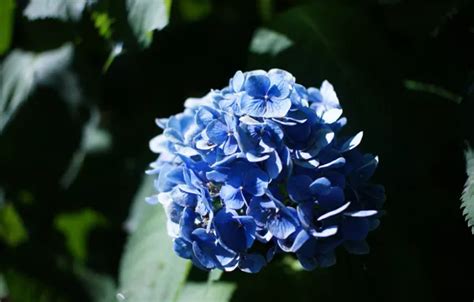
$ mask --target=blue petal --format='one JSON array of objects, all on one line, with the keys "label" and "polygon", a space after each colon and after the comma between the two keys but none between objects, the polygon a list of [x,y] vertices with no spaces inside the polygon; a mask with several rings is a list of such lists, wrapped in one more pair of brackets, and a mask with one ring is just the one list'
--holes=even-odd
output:
[{"label": "blue petal", "polygon": [[361,143],[363,135],[363,133],[362,131],[355,135],[354,137],[350,138],[343,143],[340,148],[339,147],[340,152],[345,152],[351,150],[355,148]]},{"label": "blue petal", "polygon": [[329,192],[325,195],[322,195],[318,197],[318,204],[325,210],[332,210],[340,207],[344,204],[345,198],[344,191],[339,187],[331,187]]},{"label": "blue petal", "polygon": [[180,228],[181,236],[186,239],[186,240],[191,241],[191,235],[194,230],[195,226],[194,222],[197,216],[193,209],[191,208],[185,208],[185,209],[180,220]]},{"label": "blue petal", "polygon": [[205,132],[210,141],[218,145],[222,144],[226,140],[228,135],[227,136],[228,129],[226,125],[220,121],[218,120],[212,120],[207,126]]},{"label": "blue petal", "polygon": [[258,273],[263,267],[266,263],[265,258],[262,256],[258,254],[242,254],[240,258],[239,264],[239,268],[243,271],[249,273]]},{"label": "blue petal", "polygon": [[272,98],[270,100],[265,103],[265,111],[262,117],[271,118],[284,117],[288,112],[291,107],[291,101],[289,98],[281,100],[280,100]]},{"label": "blue petal", "polygon": [[243,182],[244,190],[255,196],[262,196],[265,192],[268,187],[269,178],[267,174],[261,170],[257,168],[252,168],[254,169],[249,169],[245,171]]},{"label": "blue petal", "polygon": [[267,172],[271,179],[276,179],[279,175],[282,172],[283,168],[282,162],[277,152],[273,151],[274,152],[270,153],[270,157],[265,161],[265,167]]},{"label": "blue petal", "polygon": [[268,220],[267,226],[268,230],[272,233],[273,236],[279,239],[285,239],[289,236],[294,232],[295,232],[296,228],[294,221],[292,220],[287,216],[280,212],[282,214],[279,214],[275,215]]},{"label": "blue petal", "polygon": [[310,185],[310,189],[312,193],[317,194],[327,195],[330,191],[331,183],[328,178],[322,177],[313,181]]},{"label": "blue petal", "polygon": [[246,200],[242,191],[243,190],[239,188],[235,188],[229,185],[223,185],[220,191],[220,196],[224,202],[227,208],[232,209],[241,209],[244,205],[246,201]]},{"label": "blue petal", "polygon": [[296,175],[289,178],[287,188],[289,196],[293,201],[298,202],[302,202],[307,201],[312,199],[312,195],[309,189],[312,180],[309,176],[305,175]]},{"label": "blue petal", "polygon": [[238,145],[236,140],[234,136],[232,135],[230,136],[228,136],[223,146],[223,148],[224,154],[229,155],[233,154],[234,153],[238,150]]},{"label": "blue petal", "polygon": [[235,92],[239,92],[242,90],[245,78],[244,73],[243,75],[242,71],[237,71],[231,80],[231,84],[232,88]]},{"label": "blue petal", "polygon": [[297,252],[301,247],[310,237],[308,233],[304,230],[302,228],[299,232],[295,232],[285,240],[278,240],[278,243],[281,249],[286,252]]},{"label": "blue petal", "polygon": [[245,82],[245,91],[246,91],[248,95],[255,97],[261,97],[265,96],[270,87],[270,79],[265,75],[250,75]]},{"label": "blue petal", "polygon": [[242,112],[251,116],[258,117],[264,117],[266,113],[267,108],[265,100],[248,96],[244,96],[241,100],[241,110]]},{"label": "blue petal", "polygon": [[366,239],[369,229],[369,224],[367,218],[358,218],[346,217],[343,222],[341,227],[341,231],[345,239],[348,240],[360,241]]},{"label": "blue petal", "polygon": [[192,257],[193,250],[192,249],[192,245],[189,241],[185,240],[182,238],[176,238],[173,243],[173,248],[176,254],[181,257],[187,259],[191,259]]},{"label": "blue petal", "polygon": [[225,209],[221,209],[215,217],[213,222],[220,241],[227,247],[237,252],[242,252],[249,248],[252,245],[255,238],[256,225],[251,216],[236,216],[234,211],[226,211]]}]

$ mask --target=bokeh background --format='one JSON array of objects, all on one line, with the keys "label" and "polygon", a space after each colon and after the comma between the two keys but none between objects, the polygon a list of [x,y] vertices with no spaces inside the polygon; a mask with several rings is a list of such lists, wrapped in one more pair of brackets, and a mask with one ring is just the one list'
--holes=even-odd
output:
[{"label": "bokeh background", "polygon": [[[474,1],[464,0],[238,0],[48,0],[0,0],[0,175],[0,301],[38,301],[236,301],[472,301],[474,297],[474,238],[462,215],[460,198],[467,175],[463,153],[470,141],[474,145]],[[159,132],[153,120],[181,112],[185,98],[204,96],[211,88],[220,89],[237,70],[265,69],[282,68],[292,72],[300,84],[318,87],[325,78],[334,85],[349,121],[348,132],[364,131],[362,150],[380,155],[381,162],[375,179],[386,186],[387,200],[381,226],[369,235],[370,255],[356,256],[338,250],[336,266],[311,272],[302,271],[292,258],[279,258],[255,276],[239,272],[210,276],[177,260],[163,231],[165,225],[160,209],[147,208],[142,199],[152,191],[144,172],[155,156],[148,150],[148,141]]]}]

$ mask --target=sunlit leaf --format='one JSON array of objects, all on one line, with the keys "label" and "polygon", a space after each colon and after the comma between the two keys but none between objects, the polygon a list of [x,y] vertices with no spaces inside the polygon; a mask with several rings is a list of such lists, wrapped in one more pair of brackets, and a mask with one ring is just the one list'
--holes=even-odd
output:
[{"label": "sunlit leaf", "polygon": [[96,227],[105,225],[106,221],[102,215],[90,209],[85,209],[78,212],[70,213],[63,213],[58,215],[55,219],[54,224],[57,230],[64,234],[66,240],[66,244],[70,252],[77,260],[84,261],[87,256],[87,241],[90,231]]},{"label": "sunlit leaf", "polygon": [[135,193],[134,201],[131,206],[128,216],[124,224],[124,227],[127,232],[132,233],[136,230],[146,216],[145,213],[151,208],[150,204],[145,202],[145,198],[148,197],[154,193],[153,181],[150,180],[148,176],[144,176],[145,178],[142,182],[142,184],[136,194]]},{"label": "sunlit leaf", "polygon": [[3,55],[9,48],[11,43],[11,39],[13,31],[13,26],[14,12],[15,4],[14,0],[0,0],[0,55]]},{"label": "sunlit leaf", "polygon": [[99,274],[90,270],[83,266],[77,266],[75,269],[76,273],[86,289],[91,299],[90,302],[116,302],[116,286],[115,282],[112,277],[107,275]]},{"label": "sunlit leaf", "polygon": [[33,91],[37,85],[42,85],[51,86],[57,89],[58,91],[67,102],[74,104],[78,102],[80,93],[75,76],[68,71],[73,55],[73,48],[72,44],[68,43],[59,48],[41,53],[34,53],[21,50],[15,50],[7,56],[0,68],[0,134],[11,119],[23,103]]},{"label": "sunlit leaf", "polygon": [[160,205],[152,205],[146,204],[142,198],[142,194],[148,196],[153,193],[152,178],[146,178],[142,186],[150,190],[142,189],[134,202],[145,204],[141,217],[138,221],[138,225],[135,231],[131,235],[126,245],[125,251],[121,262],[119,278],[119,292],[118,296],[124,301],[144,302],[153,301],[173,301],[177,296],[185,281],[190,267],[190,263],[176,256],[173,251],[172,242],[167,233],[166,224],[166,215]]},{"label": "sunlit leaf", "polygon": [[11,203],[7,203],[0,207],[0,238],[7,244],[12,247],[18,246],[18,245],[27,240],[28,236],[27,230],[25,228],[22,220],[20,216],[17,212],[14,207]]},{"label": "sunlit leaf", "polygon": [[210,287],[205,283],[190,282],[186,284],[177,301],[180,302],[187,302],[191,301],[202,302],[226,302],[231,300],[232,295],[236,288],[236,284],[225,282],[221,282],[213,283]]},{"label": "sunlit leaf", "polygon": [[461,207],[463,210],[463,214],[473,234],[474,234],[474,151],[470,147],[465,151],[466,167],[466,172],[468,177],[466,181],[464,190],[461,199],[462,202]]},{"label": "sunlit leaf", "polygon": [[110,18],[107,12],[103,12],[96,11],[92,12],[91,17],[93,21],[95,26],[99,32],[100,35],[106,39],[111,39],[112,35],[112,25],[114,22],[114,20]]},{"label": "sunlit leaf", "polygon": [[272,30],[264,28],[261,28],[256,31],[252,39],[250,46],[250,51],[257,54],[269,54],[274,56],[288,48],[292,46],[293,42],[288,38],[284,35]]},{"label": "sunlit leaf", "polygon": [[208,282],[214,282],[218,281],[221,277],[223,273],[223,270],[215,269],[209,272],[208,278]]},{"label": "sunlit leaf", "polygon": [[137,39],[142,46],[146,47],[151,43],[153,36],[153,30],[160,30],[168,24],[171,5],[172,0],[127,0],[128,20],[132,28]]},{"label": "sunlit leaf", "polygon": [[68,0],[64,1],[52,0],[30,0],[28,5],[23,12],[26,17],[31,20],[51,18],[59,19],[65,21],[71,20],[73,21],[77,21],[81,18],[83,10],[88,2],[88,0]]}]

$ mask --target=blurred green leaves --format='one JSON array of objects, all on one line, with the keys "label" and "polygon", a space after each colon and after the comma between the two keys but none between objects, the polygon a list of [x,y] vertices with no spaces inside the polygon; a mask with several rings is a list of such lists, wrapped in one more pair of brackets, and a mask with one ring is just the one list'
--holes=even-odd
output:
[{"label": "blurred green leaves", "polygon": [[14,0],[0,0],[0,55],[2,55],[9,49],[13,32],[14,12],[15,4]]},{"label": "blurred green leaves", "polygon": [[77,21],[81,18],[83,11],[87,4],[89,0],[68,0],[64,1],[52,0],[30,0],[28,5],[23,12],[25,16],[31,20],[43,19],[50,18],[54,18],[59,19],[63,21]]},{"label": "blurred green leaves", "polygon": [[190,22],[201,20],[210,14],[212,10],[212,4],[210,0],[179,0],[178,3],[181,15],[184,20]]},{"label": "blurred green leaves", "polygon": [[80,262],[85,262],[87,255],[87,241],[89,233],[95,228],[99,226],[104,226],[106,223],[106,219],[99,213],[90,209],[84,209],[80,211],[72,213],[63,213],[58,215],[55,219],[54,224],[57,230],[61,232],[66,239],[66,245],[73,257]]},{"label": "blurred green leaves", "polygon": [[153,38],[153,30],[160,30],[168,24],[172,0],[128,0],[126,1],[128,12],[128,20],[139,43],[144,47],[149,46]]},{"label": "blurred green leaves", "polygon": [[466,168],[466,172],[468,177],[466,181],[464,190],[462,194],[461,200],[462,202],[461,207],[463,210],[463,216],[464,214],[468,225],[471,229],[473,235],[474,233],[474,152],[469,146],[465,152]]},{"label": "blurred green leaves", "polygon": [[94,22],[95,27],[98,29],[100,35],[106,39],[108,40],[111,39],[112,35],[112,25],[114,22],[114,20],[110,18],[110,17],[107,12],[105,12],[93,11],[91,17]]},{"label": "blurred green leaves", "polygon": [[14,207],[12,203],[7,203],[0,206],[0,236],[1,240],[11,247],[15,247],[27,240],[28,236],[27,230],[24,227],[22,219]]},{"label": "blurred green leaves", "polygon": [[59,48],[39,53],[29,52],[17,49],[11,52],[5,59],[0,68],[0,134],[4,128],[20,107],[33,91],[37,85],[51,86],[64,96],[69,103],[78,103],[78,93],[77,83],[74,77],[68,70],[72,60],[74,51],[71,43],[67,43]]},{"label": "blurred green leaves", "polygon": [[250,45],[250,52],[258,54],[269,54],[273,56],[277,55],[281,52],[293,45],[293,42],[284,35],[269,29],[264,28],[260,28],[255,32]]},{"label": "blurred green leaves", "polygon": [[409,90],[421,92],[430,93],[451,101],[457,104],[460,104],[462,100],[462,97],[451,92],[443,88],[433,84],[420,82],[411,80],[406,80],[404,83],[405,87]]},{"label": "blurred green leaves", "polygon": [[18,272],[11,270],[4,272],[4,276],[8,289],[8,297],[10,301],[27,302],[33,301],[38,302],[65,302],[69,300],[53,288],[40,281]]}]

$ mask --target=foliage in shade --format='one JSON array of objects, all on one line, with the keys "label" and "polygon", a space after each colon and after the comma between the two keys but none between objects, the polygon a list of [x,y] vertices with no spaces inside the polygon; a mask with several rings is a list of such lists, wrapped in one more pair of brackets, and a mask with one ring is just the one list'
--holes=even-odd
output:
[{"label": "foliage in shade", "polygon": [[464,190],[462,194],[461,200],[462,202],[461,207],[463,210],[463,215],[464,215],[468,225],[471,229],[471,230],[474,235],[474,152],[469,146],[465,152],[466,168],[467,178]]},{"label": "foliage in shade", "polygon": [[[362,139],[362,132],[345,139],[339,133],[346,123],[338,98],[331,84],[325,80],[320,89],[298,85],[291,73],[278,69],[268,71],[258,70],[243,73],[238,71],[224,89],[212,91],[202,99],[191,99],[185,102],[185,111],[169,118],[155,121],[165,131],[150,142],[151,151],[160,154],[148,173],[156,176],[155,187],[158,193],[147,200],[153,204],[162,203],[168,217],[168,233],[173,238],[175,251],[180,257],[191,260],[198,267],[205,270],[219,269],[229,271],[238,268],[245,272],[257,272],[278,253],[295,253],[302,266],[309,271],[319,266],[326,267],[335,263],[334,249],[343,244],[349,252],[357,254],[368,253],[368,246],[365,239],[369,231],[379,226],[378,215],[385,197],[383,187],[368,183],[378,164],[378,157],[360,152],[356,149]],[[264,249],[255,249],[259,243]]]},{"label": "foliage in shade", "polygon": [[60,213],[55,219],[54,224],[57,230],[62,233],[66,240],[66,245],[73,257],[77,260],[83,262],[87,256],[87,242],[88,236],[91,230],[99,226],[104,226],[106,223],[106,219],[100,214],[90,209],[84,209],[78,212],[68,213]]}]

